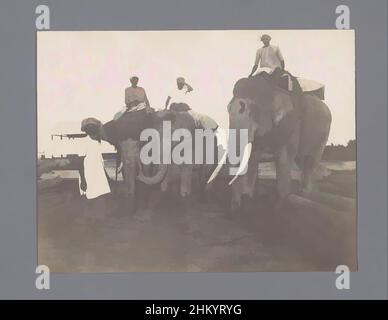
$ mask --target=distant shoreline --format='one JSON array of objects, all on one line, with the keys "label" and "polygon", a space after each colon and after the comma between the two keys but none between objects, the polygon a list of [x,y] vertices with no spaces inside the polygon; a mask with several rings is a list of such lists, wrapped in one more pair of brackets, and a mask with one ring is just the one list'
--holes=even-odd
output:
[{"label": "distant shoreline", "polygon": [[[322,161],[356,161],[356,140],[350,140],[346,146],[342,145],[335,145],[331,144],[326,146],[322,156]],[[58,157],[59,156],[51,157],[46,157],[38,154],[38,159],[70,159],[79,155],[77,154],[68,154]],[[104,160],[115,160],[117,153],[114,152],[102,153],[102,155]],[[269,162],[273,161],[273,157],[270,153],[262,156],[262,162]]]}]

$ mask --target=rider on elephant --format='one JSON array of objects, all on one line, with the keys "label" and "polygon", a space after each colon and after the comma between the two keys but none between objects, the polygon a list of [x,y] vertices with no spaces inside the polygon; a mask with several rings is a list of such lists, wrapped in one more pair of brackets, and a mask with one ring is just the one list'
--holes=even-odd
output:
[{"label": "rider on elephant", "polygon": [[113,120],[106,126],[108,131],[110,129],[109,136],[112,137],[109,142],[115,146],[117,151],[117,166],[119,166],[121,157],[120,150],[118,146],[119,137],[121,129],[117,128],[121,124],[127,125],[126,121],[117,122],[117,120],[121,118],[125,115],[125,117],[130,117],[134,125],[127,128],[123,131],[131,130],[129,136],[133,136],[136,137],[138,133],[138,125],[135,124],[139,121],[143,121],[147,115],[152,111],[150,107],[149,101],[144,88],[138,86],[139,77],[135,76],[130,78],[131,86],[125,89],[125,106],[118,112],[114,116]]},{"label": "rider on elephant", "polygon": [[193,119],[195,124],[195,128],[200,129],[209,129],[214,131],[218,129],[218,125],[213,119],[206,115],[202,114],[196,112],[190,107],[189,94],[194,90],[192,86],[187,83],[183,77],[177,77],[177,85],[171,92],[167,98],[165,105],[165,110],[169,109],[170,111],[175,112],[188,112]]},{"label": "rider on elephant", "polygon": [[191,109],[189,106],[188,101],[188,94],[193,91],[193,88],[187,83],[183,77],[178,77],[177,80],[177,85],[172,91],[167,98],[165,105],[165,109],[167,110],[168,108],[173,111],[187,111]]},{"label": "rider on elephant", "polygon": [[251,77],[257,71],[260,61],[260,68],[269,74],[271,74],[278,68],[285,70],[285,64],[284,59],[280,50],[277,46],[270,45],[271,37],[265,34],[261,36],[261,41],[263,42],[264,46],[258,49],[256,55],[255,62],[252,70],[250,74]]},{"label": "rider on elephant", "polygon": [[[282,127],[278,127],[284,129],[281,136],[287,135],[297,123],[300,118],[304,108],[303,93],[302,89],[297,79],[287,71],[285,69],[285,61],[279,47],[270,44],[271,36],[265,34],[259,39],[263,42],[264,46],[258,49],[256,55],[255,62],[249,77],[250,78],[256,73],[257,76],[261,76],[268,80],[271,85],[275,87],[280,87],[290,92],[294,108],[294,112],[287,114],[288,122],[288,129]],[[279,133],[273,132],[274,136],[279,137]],[[260,69],[258,67],[260,62]],[[259,69],[258,73],[255,72]]]},{"label": "rider on elephant", "polygon": [[131,86],[125,89],[125,103],[126,107],[130,110],[132,108],[137,106],[138,104],[143,103],[148,107],[150,106],[145,90],[137,85],[139,80],[138,76],[134,76],[130,78]]},{"label": "rider on elephant", "polygon": [[[282,87],[289,91],[294,92],[301,93],[300,85],[299,84],[295,77],[292,76],[289,72],[285,70],[285,62],[282,54],[279,47],[270,44],[271,38],[269,35],[265,34],[261,36],[261,41],[263,42],[264,46],[258,49],[256,55],[255,62],[249,77],[251,77],[256,73],[261,75],[265,77],[274,85]],[[258,67],[260,62],[259,72],[257,73]]]},{"label": "rider on elephant", "polygon": [[131,86],[125,89],[125,107],[121,110],[115,114],[114,119],[115,121],[128,111],[137,111],[145,109],[148,113],[150,110],[150,105],[144,88],[138,86],[139,79],[136,75],[130,78]]}]

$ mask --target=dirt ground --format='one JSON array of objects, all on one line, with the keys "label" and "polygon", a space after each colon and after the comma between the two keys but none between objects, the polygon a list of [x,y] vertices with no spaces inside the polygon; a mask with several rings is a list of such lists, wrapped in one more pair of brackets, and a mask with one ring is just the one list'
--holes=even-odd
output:
[{"label": "dirt ground", "polygon": [[[125,212],[125,202],[119,193],[114,192],[93,202],[80,197],[76,180],[64,180],[38,193],[38,248],[39,264],[48,265],[53,272],[234,272],[279,271],[334,271],[338,264],[347,264],[353,271],[357,268],[356,245],[356,207],[342,208],[324,205],[310,207],[304,205],[300,207],[285,203],[280,208],[269,195],[274,185],[274,180],[263,180],[259,183],[256,196],[238,212],[232,214],[228,209],[230,194],[221,181],[202,201],[195,195],[184,201],[171,194],[164,194],[153,210],[140,210],[134,214]],[[319,190],[325,194],[341,196],[355,203],[356,191],[356,171],[336,171],[318,183]]]}]

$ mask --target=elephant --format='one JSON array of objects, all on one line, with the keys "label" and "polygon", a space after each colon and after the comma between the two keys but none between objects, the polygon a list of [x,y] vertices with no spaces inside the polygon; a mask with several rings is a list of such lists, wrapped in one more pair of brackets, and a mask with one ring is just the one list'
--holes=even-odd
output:
[{"label": "elephant", "polygon": [[[194,131],[197,126],[195,120],[192,115],[187,112],[177,112],[166,110],[148,112],[144,110],[124,113],[121,117],[103,124],[99,120],[92,118],[85,119],[87,126],[83,126],[83,131],[87,132],[90,126],[98,126],[101,140],[107,141],[116,147],[122,164],[122,171],[126,187],[126,197],[129,211],[136,211],[136,180],[140,181],[149,186],[159,184],[162,192],[169,190],[173,184],[179,184],[179,196],[186,197],[191,194],[194,171],[195,167],[194,163],[183,164],[167,163],[144,164],[140,160],[141,148],[147,143],[141,140],[142,132],[146,129],[154,129],[162,139],[160,140],[161,156],[166,153],[170,152],[178,143],[177,141],[171,141],[171,134],[164,135],[162,130],[166,130],[163,123],[168,120],[171,125],[171,132],[181,129],[185,129],[193,135]],[[194,156],[195,150],[192,153]]]},{"label": "elephant", "polygon": [[[276,167],[276,181],[277,197],[281,201],[291,193],[291,167],[295,160],[302,173],[302,182],[301,186],[306,192],[313,188],[312,174],[320,161],[329,135],[331,123],[331,113],[327,105],[316,96],[303,92],[299,99],[300,105],[295,105],[295,100],[290,92],[272,84],[269,80],[261,75],[248,78],[243,78],[237,81],[233,90],[233,96],[227,107],[229,115],[229,128],[238,130],[247,129],[248,135],[248,143],[244,146],[239,167],[234,177],[229,183],[232,187],[232,211],[238,209],[241,205],[241,200],[244,196],[252,199],[256,182],[258,178],[258,166],[261,155],[265,152],[269,152],[274,155]],[[209,183],[216,177],[228,156],[225,155],[209,180]]]}]

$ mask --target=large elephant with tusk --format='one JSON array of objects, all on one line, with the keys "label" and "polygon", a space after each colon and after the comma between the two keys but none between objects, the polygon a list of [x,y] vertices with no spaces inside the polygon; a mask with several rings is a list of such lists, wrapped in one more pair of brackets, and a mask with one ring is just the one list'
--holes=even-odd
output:
[{"label": "large elephant with tusk", "polygon": [[[258,175],[258,166],[261,155],[266,151],[275,155],[276,169],[277,191],[280,198],[285,198],[291,191],[291,167],[295,160],[302,172],[302,189],[311,190],[312,186],[312,175],[315,168],[319,163],[328,138],[331,124],[331,113],[327,105],[316,96],[304,93],[300,99],[301,105],[295,105],[295,100],[289,92],[273,85],[260,74],[254,77],[241,79],[234,85],[233,97],[228,106],[230,127],[238,132],[242,129],[247,129],[248,141],[242,149],[241,161],[234,177],[232,177],[229,183],[232,187],[232,210],[237,209],[241,204],[241,199],[244,194],[252,198]],[[228,156],[225,154],[210,178],[209,183],[216,177],[222,167],[227,161]]]}]

